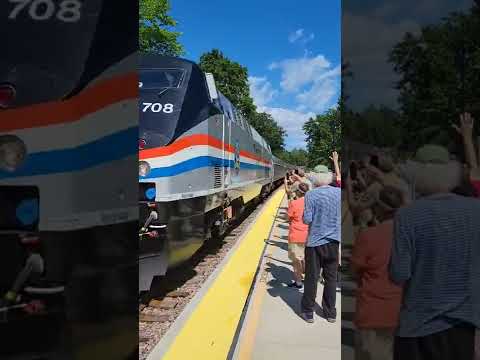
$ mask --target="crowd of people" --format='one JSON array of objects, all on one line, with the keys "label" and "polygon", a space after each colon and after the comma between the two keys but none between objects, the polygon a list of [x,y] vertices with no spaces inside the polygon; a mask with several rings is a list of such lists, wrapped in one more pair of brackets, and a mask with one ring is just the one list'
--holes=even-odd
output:
[{"label": "crowd of people", "polygon": [[298,289],[303,289],[303,294],[300,306],[302,319],[310,323],[314,322],[314,316],[318,282],[322,281],[324,286],[321,306],[324,319],[333,324],[337,319],[336,299],[341,233],[341,179],[338,155],[335,151],[332,156],[334,168],[334,173],[325,165],[318,165],[307,175],[303,169],[298,169],[292,172],[288,172],[285,178],[285,187],[289,203],[288,208],[289,229],[288,242],[288,254],[293,266],[294,280],[289,286]]},{"label": "crowd of people", "polygon": [[382,151],[374,151],[363,159],[350,162],[344,186],[347,208],[343,213],[344,232],[352,231],[354,241],[350,264],[357,283],[355,318],[355,360],[380,359],[478,360],[479,355],[477,330],[480,326],[480,193],[480,176],[479,163],[473,137],[473,119],[470,114],[463,114],[455,128],[463,141],[465,160],[461,160],[444,147],[436,145],[426,145],[419,148],[411,159],[401,161]]}]

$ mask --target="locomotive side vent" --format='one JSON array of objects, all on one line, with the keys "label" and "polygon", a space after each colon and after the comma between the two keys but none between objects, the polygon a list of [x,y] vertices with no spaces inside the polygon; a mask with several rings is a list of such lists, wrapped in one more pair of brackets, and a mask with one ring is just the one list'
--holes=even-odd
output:
[{"label": "locomotive side vent", "polygon": [[216,165],[214,168],[214,188],[220,188],[222,185],[222,170],[220,166]]}]

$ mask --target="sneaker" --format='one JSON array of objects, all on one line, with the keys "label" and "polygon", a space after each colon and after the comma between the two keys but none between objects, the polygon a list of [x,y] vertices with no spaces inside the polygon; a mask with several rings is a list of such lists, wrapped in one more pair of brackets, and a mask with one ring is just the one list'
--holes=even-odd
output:
[{"label": "sneaker", "polygon": [[303,284],[298,284],[294,281],[291,282],[291,283],[286,286],[291,287],[293,287],[299,289],[301,289],[303,286]]},{"label": "sneaker", "polygon": [[335,323],[336,322],[336,318],[327,318],[326,320],[330,323]]},{"label": "sneaker", "polygon": [[305,321],[309,323],[313,323],[314,322],[314,318],[313,313],[302,313],[301,316]]}]

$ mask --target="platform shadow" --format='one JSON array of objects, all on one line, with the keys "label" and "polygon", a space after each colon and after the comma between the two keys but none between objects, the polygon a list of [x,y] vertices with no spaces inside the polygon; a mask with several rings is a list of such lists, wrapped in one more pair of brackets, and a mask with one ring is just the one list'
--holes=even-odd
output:
[{"label": "platform shadow", "polygon": [[287,213],[285,212],[279,212],[275,218],[276,221],[284,224],[289,222],[289,218]]},{"label": "platform shadow", "polygon": [[277,262],[290,266],[292,266],[292,263],[290,262],[285,261],[281,260],[278,259],[268,255],[266,255],[265,258],[272,260],[276,262]]},{"label": "platform shadow", "polygon": [[[266,270],[272,275],[272,279],[267,284],[269,287],[267,291],[271,297],[280,297],[299,318],[301,318],[301,307],[300,305],[303,293],[295,288],[291,288],[287,286],[293,279],[293,273],[288,267],[277,265],[271,262],[266,263],[268,267]],[[316,309],[321,307],[316,303]],[[316,310],[317,314],[320,310]]]},{"label": "platform shadow", "polygon": [[281,241],[269,240],[265,241],[270,245],[277,247],[285,251],[288,251],[288,243]]},{"label": "platform shadow", "polygon": [[291,270],[284,266],[279,266],[273,263],[267,262],[268,267],[266,271],[270,272],[273,278],[266,284],[270,287],[267,290],[270,296],[275,297],[280,297],[290,308],[296,315],[300,317],[301,310],[300,307],[300,303],[302,294],[298,290],[294,288],[290,288],[286,285],[293,280],[293,274]]}]

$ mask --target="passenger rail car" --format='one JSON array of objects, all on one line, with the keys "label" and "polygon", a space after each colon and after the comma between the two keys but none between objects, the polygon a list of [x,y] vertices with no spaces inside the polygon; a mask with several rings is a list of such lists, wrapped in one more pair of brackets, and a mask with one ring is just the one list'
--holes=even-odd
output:
[{"label": "passenger rail car", "polygon": [[199,66],[190,61],[169,57],[148,55],[141,58],[139,87],[140,91],[139,175],[140,197],[140,290],[148,290],[155,275],[164,275],[169,268],[179,264],[193,255],[207,238],[223,233],[231,221],[239,215],[247,204],[266,196],[281,183],[289,165],[274,157],[267,143],[222,93],[218,91],[212,75],[203,73]]},{"label": "passenger rail car", "polygon": [[[21,358],[71,359],[86,356],[90,358],[116,357],[120,359],[129,357],[138,345],[138,337],[127,337],[136,326],[137,253],[138,243],[136,238],[138,214],[137,174],[130,170],[137,165],[138,111],[138,82],[137,69],[138,25],[130,20],[132,9],[130,2],[103,0],[6,1],[0,1],[0,13],[5,15],[0,24],[0,32],[4,34],[0,64],[0,334],[2,340],[0,358],[7,359],[15,354]],[[22,309],[34,300],[45,305],[42,314],[31,315]],[[75,337],[81,327],[88,328],[93,340]],[[116,353],[99,354],[103,346]],[[115,345],[104,342],[109,334]],[[134,312],[130,318],[126,314],[131,308]],[[122,346],[116,339],[119,335],[123,339]],[[132,307],[131,292],[135,294]]]}]

